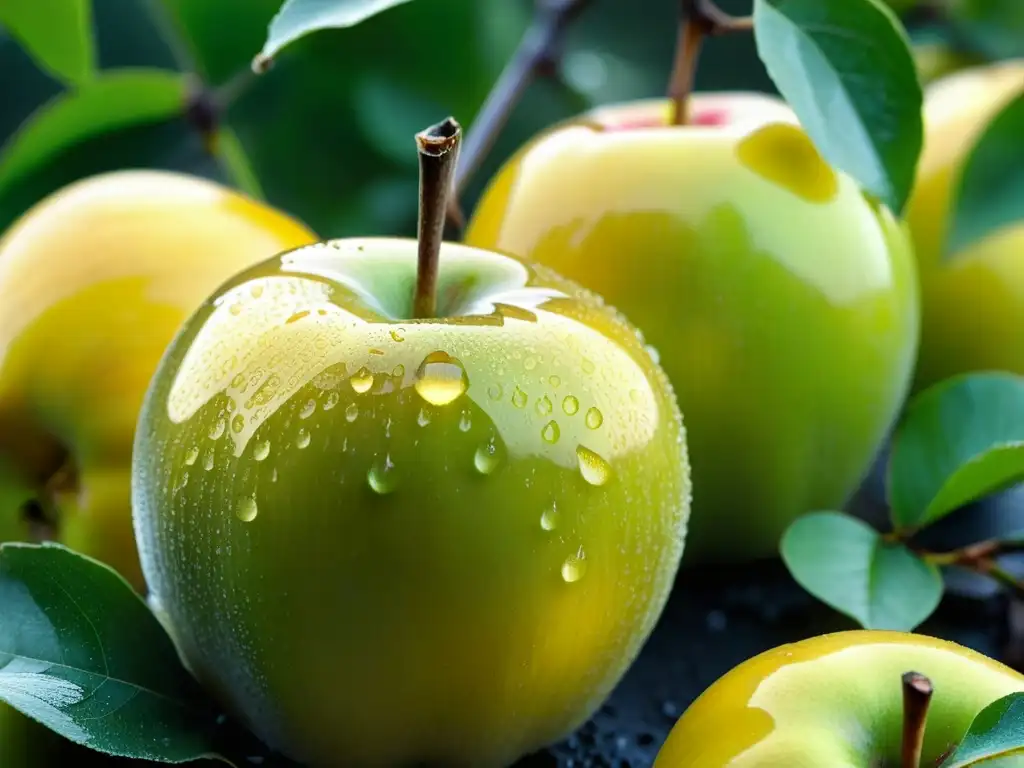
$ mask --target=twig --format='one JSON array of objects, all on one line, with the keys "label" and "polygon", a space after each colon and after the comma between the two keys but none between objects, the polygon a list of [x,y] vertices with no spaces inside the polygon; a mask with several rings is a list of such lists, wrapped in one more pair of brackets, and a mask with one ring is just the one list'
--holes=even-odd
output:
[{"label": "twig", "polygon": [[534,17],[512,57],[500,75],[467,133],[455,175],[448,211],[449,219],[461,229],[465,222],[459,203],[468,181],[480,166],[506,124],[511,114],[531,83],[541,76],[550,76],[556,73],[567,28],[593,0],[536,0]]},{"label": "twig", "polygon": [[924,739],[927,714],[933,691],[932,682],[922,674],[911,671],[902,675],[903,701],[903,721],[901,755],[901,768],[919,768]]},{"label": "twig", "polygon": [[420,170],[419,192],[418,265],[413,314],[417,318],[430,318],[435,316],[438,273],[446,210],[454,171],[459,153],[462,127],[451,117],[418,133],[415,137],[418,151]]}]

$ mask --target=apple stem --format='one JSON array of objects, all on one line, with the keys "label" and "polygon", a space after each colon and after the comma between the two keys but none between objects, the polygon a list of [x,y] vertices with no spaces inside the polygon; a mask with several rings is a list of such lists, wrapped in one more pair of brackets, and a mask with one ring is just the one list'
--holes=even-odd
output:
[{"label": "apple stem", "polygon": [[672,105],[672,125],[685,125],[688,121],[688,104],[693,88],[697,65],[703,42],[706,37],[741,31],[750,31],[753,27],[752,17],[734,17],[720,10],[712,0],[681,0],[681,21],[677,42],[676,55],[668,92]]},{"label": "apple stem", "polygon": [[450,117],[421,131],[415,135],[419,159],[418,266],[413,308],[414,318],[430,318],[435,316],[440,253],[450,189],[459,152],[462,131],[458,121]]},{"label": "apple stem", "polygon": [[920,768],[920,764],[923,747],[927,714],[933,690],[932,682],[925,676],[919,673],[911,671],[902,675],[903,701],[903,723],[901,757],[901,768]]},{"label": "apple stem", "polygon": [[453,193],[450,199],[448,211],[449,219],[461,229],[464,225],[464,218],[459,203],[468,181],[479,168],[531,83],[542,76],[556,77],[565,35],[571,23],[593,0],[536,0],[533,20],[523,35],[513,55],[492,88],[467,134],[455,176]]}]

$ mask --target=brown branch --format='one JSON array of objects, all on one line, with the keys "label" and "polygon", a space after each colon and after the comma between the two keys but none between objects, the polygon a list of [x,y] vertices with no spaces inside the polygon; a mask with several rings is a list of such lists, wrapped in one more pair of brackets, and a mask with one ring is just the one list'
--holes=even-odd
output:
[{"label": "brown branch", "polygon": [[919,768],[924,739],[927,714],[933,691],[932,683],[927,677],[911,670],[902,676],[903,700],[903,720],[901,758],[901,768]]}]

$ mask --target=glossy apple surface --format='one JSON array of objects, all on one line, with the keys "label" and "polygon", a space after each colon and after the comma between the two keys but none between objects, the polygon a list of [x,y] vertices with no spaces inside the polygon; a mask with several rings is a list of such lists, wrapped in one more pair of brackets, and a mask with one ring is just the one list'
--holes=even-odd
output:
[{"label": "glossy apple surface", "polygon": [[657,351],[673,385],[686,420],[693,471],[694,504],[685,562],[743,559],[774,555],[782,532],[793,518],[810,510],[840,507],[859,484],[903,401],[913,364],[919,321],[914,263],[905,232],[888,211],[866,199],[851,179],[826,165],[783,102],[763,96],[698,94],[691,104],[691,125],[668,127],[668,104],[660,101],[606,107],[547,131],[512,157],[487,188],[469,225],[467,243],[523,256],[552,268],[601,295],[639,327]]},{"label": "glossy apple surface", "polygon": [[966,69],[933,82],[925,94],[925,146],[919,163],[915,189],[906,214],[914,239],[921,283],[922,321],[921,346],[914,388],[921,389],[950,376],[970,371],[996,369],[1024,374],[1024,346],[1021,342],[1024,314],[1024,222],[1002,228],[957,253],[946,254],[946,238],[952,222],[952,197],[957,179],[973,147],[991,120],[1009,101],[1024,90],[1024,59]]},{"label": "glossy apple surface", "polygon": [[165,348],[180,325],[220,283],[238,271],[286,249],[314,241],[316,236],[292,219],[215,183],[193,177],[161,171],[121,171],[88,178],[65,187],[29,210],[0,238],[0,496],[6,503],[0,511],[0,541],[30,537],[19,512],[24,501],[37,499],[53,521],[58,539],[69,546],[113,565],[140,590],[143,586],[130,519],[130,457],[135,424],[146,387]]},{"label": "glossy apple surface", "polygon": [[311,246],[272,260],[230,282],[190,320],[168,351],[142,409],[133,468],[135,522],[146,578],[196,675],[272,746],[312,766],[503,765],[570,732],[600,704],[635,656],[663,607],[682,553],[690,492],[684,428],[669,385],[631,326],[598,299],[542,268],[535,270],[512,258],[448,243],[442,248],[438,319],[410,321],[417,248],[412,240],[352,239]]},{"label": "glossy apple surface", "polygon": [[[937,766],[943,754],[959,743],[977,713],[995,699],[1024,689],[1024,676],[979,653],[950,642],[916,634],[859,630],[825,635],[778,647],[744,662],[715,682],[681,716],[655,760],[654,768],[765,768],[770,765],[791,768],[864,768],[899,765],[903,717],[901,676],[910,670],[927,676],[935,687],[926,722],[922,766]],[[999,766],[1021,765],[1019,757]]]}]

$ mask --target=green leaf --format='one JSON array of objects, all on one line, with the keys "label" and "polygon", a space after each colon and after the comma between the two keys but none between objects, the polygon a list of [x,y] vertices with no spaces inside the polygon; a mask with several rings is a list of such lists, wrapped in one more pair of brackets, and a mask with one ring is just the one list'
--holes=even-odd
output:
[{"label": "green leaf", "polygon": [[1024,221],[1024,145],[1024,80],[1019,93],[989,124],[968,157],[960,177],[951,232],[947,244],[947,253],[952,254],[1010,224]]},{"label": "green leaf", "polygon": [[894,436],[888,472],[889,505],[893,523],[898,529],[914,529],[935,521],[970,502],[1008,487],[1024,479],[1024,378],[1005,372],[985,372],[952,377],[925,390],[911,402]]},{"label": "green leaf", "polygon": [[109,71],[76,91],[64,92],[39,108],[19,129],[0,150],[0,191],[4,190],[64,150],[78,143],[114,130],[155,122],[181,114],[186,96],[186,83],[182,74],[161,70],[131,69]]},{"label": "green leaf", "polygon": [[1024,4],[1019,0],[948,0],[945,9],[949,24],[971,49],[982,53],[992,60],[1010,59],[1024,56]]},{"label": "green leaf", "polygon": [[83,84],[95,76],[95,44],[93,36],[91,0],[1,0],[0,5],[0,26],[4,27],[16,38],[42,69],[60,80],[74,84]]},{"label": "green leaf", "polygon": [[939,768],[963,768],[996,758],[1024,754],[1024,692],[1007,695],[986,706],[975,718],[960,744],[952,754],[941,764]]},{"label": "green leaf", "polygon": [[869,629],[912,630],[931,615],[938,605],[943,591],[943,583],[937,567],[922,560],[902,545],[885,542],[878,533],[864,522],[840,512],[816,512],[797,519],[787,529],[781,543],[782,558],[796,581],[812,595]]},{"label": "green leaf", "polygon": [[270,23],[268,37],[257,60],[269,61],[285,46],[306,35],[322,29],[352,27],[373,16],[410,0],[287,0]]},{"label": "green leaf", "polygon": [[910,194],[923,141],[922,92],[905,30],[891,11],[876,0],[754,0],[754,30],[758,53],[779,91],[793,109],[807,133],[827,161],[855,178],[866,190],[900,215]]}]

